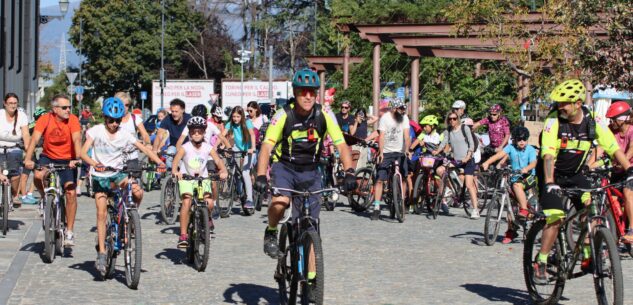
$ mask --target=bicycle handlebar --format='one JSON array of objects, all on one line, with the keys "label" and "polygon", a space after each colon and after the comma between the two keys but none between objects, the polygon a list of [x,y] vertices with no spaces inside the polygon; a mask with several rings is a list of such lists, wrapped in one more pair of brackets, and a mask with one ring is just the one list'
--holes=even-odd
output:
[{"label": "bicycle handlebar", "polygon": [[208,179],[216,181],[222,180],[221,179],[219,174],[209,174],[209,176],[208,177],[196,176],[189,175],[187,174],[183,174],[182,176],[184,180],[189,180],[202,181]]},{"label": "bicycle handlebar", "polygon": [[83,162],[78,162],[74,168],[72,168],[67,164],[60,164],[50,163],[46,165],[38,165],[37,169],[39,170],[46,169],[52,171],[61,171],[69,169],[74,170],[81,166]]},{"label": "bicycle handlebar", "polygon": [[295,195],[304,197],[308,197],[313,195],[317,195],[326,192],[334,192],[339,193],[342,191],[338,188],[330,188],[322,189],[315,191],[300,191],[292,189],[273,187],[271,188],[274,193],[278,193],[282,191],[289,192]]},{"label": "bicycle handlebar", "polygon": [[249,152],[239,151],[230,150],[219,148],[217,149],[218,153],[225,154],[235,155],[242,156],[246,155]]}]

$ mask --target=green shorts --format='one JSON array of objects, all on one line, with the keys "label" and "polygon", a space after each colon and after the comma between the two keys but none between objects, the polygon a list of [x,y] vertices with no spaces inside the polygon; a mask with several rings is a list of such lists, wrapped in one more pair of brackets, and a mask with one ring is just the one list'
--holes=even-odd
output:
[{"label": "green shorts", "polygon": [[93,190],[95,193],[99,192],[108,193],[112,190],[111,183],[113,183],[118,186],[121,182],[127,178],[127,173],[117,173],[113,175],[108,177],[104,177],[92,176],[92,182]]},{"label": "green shorts", "polygon": [[[193,195],[194,188],[196,188],[198,182],[194,180],[179,180],[178,183],[180,194],[181,197],[185,194]],[[210,179],[206,179],[202,181],[203,194],[212,194],[211,181]]]}]

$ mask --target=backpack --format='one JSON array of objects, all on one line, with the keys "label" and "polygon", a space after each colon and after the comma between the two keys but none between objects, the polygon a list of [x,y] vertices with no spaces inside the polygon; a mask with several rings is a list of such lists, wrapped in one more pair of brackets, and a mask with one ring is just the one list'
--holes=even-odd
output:
[{"label": "backpack", "polygon": [[[299,125],[307,129],[314,128],[322,140],[327,130],[326,121],[320,104],[315,104],[314,107],[313,112],[307,120],[303,122],[299,122],[290,104],[284,105],[284,110],[287,116],[284,125],[282,133],[282,139],[288,139],[294,129],[295,125]],[[318,149],[317,156],[320,157],[323,147],[323,141],[320,142]],[[279,141],[275,146],[283,142],[284,141]],[[272,151],[276,151],[276,147],[274,147]],[[281,155],[276,157],[281,158]]]},{"label": "backpack", "polygon": [[416,137],[420,135],[422,133],[423,129],[418,123],[413,120],[410,119],[409,121],[409,125],[413,128]]},{"label": "backpack", "polygon": [[153,133],[156,129],[157,115],[151,115],[143,124],[146,130],[149,134]]},{"label": "backpack", "polygon": [[[479,147],[479,139],[477,135],[470,129],[470,132],[474,142],[474,147],[473,152],[474,152],[478,151]],[[465,124],[461,124],[461,131],[464,138],[467,143],[468,147],[471,147],[471,145],[466,134],[465,128]],[[449,139],[448,140],[450,143],[450,132],[449,130],[448,135]]]},{"label": "backpack", "polygon": [[256,147],[259,149],[261,147],[261,143],[262,143],[265,137],[267,129],[269,125],[269,121],[265,121],[267,122],[264,122],[260,128],[261,129],[254,128],[254,132],[256,140]]}]

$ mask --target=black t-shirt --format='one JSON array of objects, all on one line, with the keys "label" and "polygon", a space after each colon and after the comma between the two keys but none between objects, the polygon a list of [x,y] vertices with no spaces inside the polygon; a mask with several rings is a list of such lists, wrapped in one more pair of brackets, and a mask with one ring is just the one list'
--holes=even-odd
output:
[{"label": "black t-shirt", "polygon": [[368,128],[367,123],[364,119],[361,123],[359,123],[356,129],[354,136],[361,139],[365,139],[367,137],[368,133]]},{"label": "black t-shirt", "polygon": [[340,113],[339,112],[336,116],[337,122],[342,132],[345,133],[349,134],[350,133],[350,129],[354,122],[354,118],[352,115],[348,115],[347,118],[343,118],[342,114]]},{"label": "black t-shirt", "polygon": [[[191,117],[189,113],[184,113],[183,118],[178,125],[173,119],[171,115],[167,116],[160,124],[160,128],[167,130],[169,133],[169,145],[175,146],[177,142],[181,135],[187,123]],[[189,139],[185,137],[185,141],[182,143],[186,143]]]},{"label": "black t-shirt", "polygon": [[568,149],[565,143],[571,141],[588,141],[589,139],[588,128],[590,120],[584,117],[580,124],[571,124],[569,121],[559,118],[559,127],[558,138],[561,139],[561,146],[555,162],[556,173],[568,176],[576,173],[580,167],[581,163],[585,161],[584,155],[585,157],[584,151],[573,149]]}]

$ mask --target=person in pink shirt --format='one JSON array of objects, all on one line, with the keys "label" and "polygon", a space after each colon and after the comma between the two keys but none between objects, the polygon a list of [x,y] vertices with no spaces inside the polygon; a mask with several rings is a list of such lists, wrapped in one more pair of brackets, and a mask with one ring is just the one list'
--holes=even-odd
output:
[{"label": "person in pink shirt", "polygon": [[510,136],[510,123],[506,116],[502,116],[502,109],[499,104],[495,104],[489,108],[489,116],[475,123],[472,129],[475,130],[479,127],[484,125],[488,127],[488,133],[490,141],[489,149],[485,149],[481,160],[486,160],[491,156],[500,151],[508,144]]},{"label": "person in pink shirt", "polygon": [[[628,160],[633,161],[633,128],[631,128],[630,120],[631,108],[627,102],[623,101],[616,101],[611,104],[607,111],[606,116],[607,118],[611,119],[610,129],[612,130],[620,147],[624,152]],[[633,202],[628,198],[633,198],[633,191],[626,187],[624,189],[625,201],[625,212],[629,220],[633,219]],[[617,182],[626,179],[626,172],[620,166],[612,171],[611,182]],[[629,227],[625,235],[622,236],[622,240],[627,243],[633,243],[633,221],[629,221]]]}]

